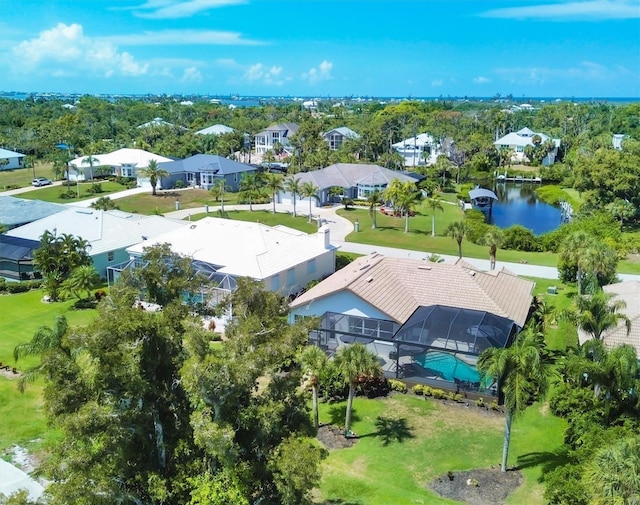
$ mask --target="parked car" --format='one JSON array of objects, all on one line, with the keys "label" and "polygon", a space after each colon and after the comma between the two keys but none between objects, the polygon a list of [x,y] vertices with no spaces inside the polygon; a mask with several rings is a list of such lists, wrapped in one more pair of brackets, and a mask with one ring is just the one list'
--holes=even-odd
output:
[{"label": "parked car", "polygon": [[39,177],[32,180],[32,186],[37,187],[43,186],[50,185],[53,183],[50,179],[42,177]]}]

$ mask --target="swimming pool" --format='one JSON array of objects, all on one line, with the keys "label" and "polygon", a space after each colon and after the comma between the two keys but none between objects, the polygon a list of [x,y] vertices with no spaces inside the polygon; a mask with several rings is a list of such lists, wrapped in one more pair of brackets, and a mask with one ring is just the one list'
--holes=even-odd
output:
[{"label": "swimming pool", "polygon": [[433,370],[442,378],[449,381],[454,381],[454,379],[476,383],[480,382],[480,377],[476,368],[468,364],[457,358],[453,354],[437,351],[428,351],[428,352],[415,356],[414,361],[422,366],[423,368]]}]

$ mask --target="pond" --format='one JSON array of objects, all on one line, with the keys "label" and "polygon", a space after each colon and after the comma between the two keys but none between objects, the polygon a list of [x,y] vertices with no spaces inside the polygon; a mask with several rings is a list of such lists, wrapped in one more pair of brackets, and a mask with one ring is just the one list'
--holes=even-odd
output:
[{"label": "pond", "polygon": [[499,200],[493,202],[491,213],[487,215],[487,222],[503,229],[515,225],[521,225],[531,230],[536,235],[540,235],[558,228],[562,222],[562,213],[560,209],[539,200],[534,192],[540,186],[536,184],[521,184],[497,183],[493,189]]}]

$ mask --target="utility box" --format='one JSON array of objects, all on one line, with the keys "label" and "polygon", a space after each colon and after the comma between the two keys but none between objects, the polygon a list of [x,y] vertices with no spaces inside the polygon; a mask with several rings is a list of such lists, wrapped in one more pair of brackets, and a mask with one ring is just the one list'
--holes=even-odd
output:
[{"label": "utility box", "polygon": [[557,295],[557,286],[549,286],[547,289],[547,294],[556,295]]}]

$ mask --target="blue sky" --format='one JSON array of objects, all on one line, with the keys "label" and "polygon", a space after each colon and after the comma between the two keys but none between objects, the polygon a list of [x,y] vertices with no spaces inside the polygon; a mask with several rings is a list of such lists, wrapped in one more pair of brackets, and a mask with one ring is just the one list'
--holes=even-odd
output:
[{"label": "blue sky", "polygon": [[640,0],[163,0],[2,0],[0,22],[0,90],[94,93],[163,93],[280,96],[492,96],[496,94],[533,97],[640,97]]}]

